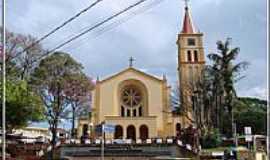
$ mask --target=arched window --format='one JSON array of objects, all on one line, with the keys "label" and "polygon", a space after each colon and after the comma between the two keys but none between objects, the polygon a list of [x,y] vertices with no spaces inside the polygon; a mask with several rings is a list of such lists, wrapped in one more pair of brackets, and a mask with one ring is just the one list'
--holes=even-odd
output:
[{"label": "arched window", "polygon": [[136,138],[136,129],[133,125],[129,125],[127,128],[127,139],[130,139],[135,140]]},{"label": "arched window", "polygon": [[194,61],[197,62],[198,62],[198,54],[197,50],[194,50]]},{"label": "arched window", "polygon": [[148,127],[145,125],[141,125],[139,129],[140,133],[140,139],[144,140],[148,139],[148,133],[149,135],[148,131]]},{"label": "arched window", "polygon": [[130,117],[130,109],[127,109],[127,117]]},{"label": "arched window", "polygon": [[190,62],[192,61],[192,57],[191,52],[189,49],[187,52],[187,61]]},{"label": "arched window", "polygon": [[139,117],[143,116],[142,115],[142,107],[139,107]]},{"label": "arched window", "polygon": [[135,109],[133,109],[133,117],[136,117],[137,115],[137,110]]},{"label": "arched window", "polygon": [[178,123],[176,125],[176,137],[180,137],[181,129],[181,125],[182,124]]},{"label": "arched window", "polygon": [[123,106],[121,106],[121,116],[124,117],[125,115],[125,110]]},{"label": "arched window", "polygon": [[133,85],[129,85],[125,86],[121,92],[120,102],[121,108],[121,116],[134,117],[143,115],[142,114],[142,107],[144,104],[144,99],[142,90],[138,86],[131,84]]},{"label": "arched window", "polygon": [[117,124],[115,128],[114,139],[122,139],[123,137],[123,130],[122,126],[118,125]]},{"label": "arched window", "polygon": [[88,126],[89,125],[85,124],[83,126],[83,131],[82,132],[83,136],[87,136],[88,134]]}]

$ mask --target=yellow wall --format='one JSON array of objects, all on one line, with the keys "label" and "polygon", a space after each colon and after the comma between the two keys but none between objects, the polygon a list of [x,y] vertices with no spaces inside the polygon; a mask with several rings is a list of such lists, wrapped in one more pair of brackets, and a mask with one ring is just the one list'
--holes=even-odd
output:
[{"label": "yellow wall", "polygon": [[148,105],[147,103],[148,108],[149,116],[157,116],[157,128],[162,131],[163,125],[163,113],[162,115],[163,107],[163,103],[164,105],[162,94],[163,90],[163,85],[162,81],[154,80],[148,77],[138,73],[132,69],[129,70],[111,79],[103,81],[99,83],[98,84],[100,88],[100,96],[98,102],[99,100],[100,105],[95,107],[99,108],[99,112],[100,112],[98,116],[99,120],[99,123],[105,120],[104,116],[120,116],[120,104],[118,96],[118,88],[121,83],[122,82],[128,80],[137,80],[144,84],[147,90],[148,96]]},{"label": "yellow wall", "polygon": [[[149,137],[160,137],[175,136],[175,125],[177,122],[181,122],[181,118],[172,117],[170,102],[170,88],[167,84],[166,76],[161,79],[157,78],[142,72],[133,68],[129,68],[112,76],[106,79],[97,82],[96,87],[93,92],[92,111],[92,117],[91,122],[95,125],[99,124],[104,121],[110,124],[121,125],[123,128],[124,137],[126,137],[126,129],[128,125],[134,125],[136,129],[136,137],[139,138],[139,127],[144,124],[148,126],[149,133]],[[142,117],[121,117],[120,102],[120,94],[119,94],[121,86],[126,83],[133,83],[145,89],[145,95],[147,96],[145,104],[147,103],[144,107],[148,108],[146,112]],[[107,135],[107,138],[112,138],[112,135]],[[79,137],[81,134],[81,130],[79,129]],[[80,125],[82,126],[85,121]]]}]

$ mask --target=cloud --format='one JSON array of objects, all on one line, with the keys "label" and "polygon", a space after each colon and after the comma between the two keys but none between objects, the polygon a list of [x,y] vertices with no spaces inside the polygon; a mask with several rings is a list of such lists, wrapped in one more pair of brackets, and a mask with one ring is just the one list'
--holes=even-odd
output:
[{"label": "cloud", "polygon": [[[122,24],[108,31],[97,37],[96,36],[100,31],[97,30],[84,36],[60,49],[67,52],[85,66],[85,70],[88,75],[95,77],[99,75],[102,78],[122,70],[128,66],[128,59],[131,55],[136,59],[135,63],[135,67],[146,69],[149,73],[159,76],[166,74],[171,85],[174,85],[177,80],[177,47],[175,43],[178,34],[181,29],[183,14],[183,3],[179,1],[164,0],[161,4],[142,13]],[[227,36],[233,38],[233,47],[239,46],[241,49],[239,60],[244,60],[251,63],[249,69],[245,72],[246,78],[237,84],[237,89],[240,95],[251,96],[258,96],[263,97],[266,86],[266,14],[265,1],[243,0],[234,1],[232,0],[201,0],[190,2],[190,6],[194,23],[197,28],[204,33],[204,38],[205,54],[212,52],[216,52],[216,40],[225,40]],[[10,30],[18,33],[31,34],[37,37],[40,37],[94,1],[84,0],[76,1],[56,0],[48,0],[44,1],[30,0],[21,1],[11,0],[8,4],[7,25]],[[46,48],[50,49],[64,41],[69,37],[78,33],[133,3],[138,0],[107,0],[98,5],[64,28],[43,42],[43,44]]]},{"label": "cloud", "polygon": [[267,100],[267,89],[265,88],[257,87],[253,87],[255,88],[251,88],[246,90],[241,90],[240,89],[239,94],[238,96],[245,97],[255,97],[261,99]]}]

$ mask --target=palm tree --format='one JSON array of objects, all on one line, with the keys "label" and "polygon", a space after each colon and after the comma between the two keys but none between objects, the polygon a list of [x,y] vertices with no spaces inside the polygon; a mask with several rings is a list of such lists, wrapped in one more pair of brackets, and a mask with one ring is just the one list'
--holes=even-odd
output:
[{"label": "palm tree", "polygon": [[[231,124],[233,124],[233,118],[232,114],[233,108],[233,103],[236,96],[237,98],[236,90],[235,92],[234,84],[236,80],[239,76],[241,71],[247,67],[249,63],[245,62],[240,62],[236,64],[232,63],[234,62],[239,54],[240,50],[238,47],[230,49],[231,39],[227,38],[225,42],[219,41],[217,43],[217,47],[218,53],[212,53],[208,55],[208,57],[213,63],[213,70],[215,70],[215,76],[216,86],[218,90],[217,94],[218,96],[220,92],[222,97],[224,97],[224,101],[222,105],[223,112],[227,113],[227,115],[226,116]],[[227,132],[227,136],[232,136],[231,131]],[[221,103],[221,99],[220,97],[220,101]]]}]

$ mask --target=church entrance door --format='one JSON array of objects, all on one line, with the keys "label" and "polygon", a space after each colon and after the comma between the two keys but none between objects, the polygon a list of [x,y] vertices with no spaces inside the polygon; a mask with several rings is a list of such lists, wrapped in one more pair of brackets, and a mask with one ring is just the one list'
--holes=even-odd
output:
[{"label": "church entrance door", "polygon": [[133,125],[129,125],[127,128],[127,139],[130,139],[135,140],[136,138],[136,130],[134,126]]},{"label": "church entrance door", "polygon": [[83,131],[82,135],[84,136],[88,136],[88,126],[89,125],[85,124],[83,126]]},{"label": "church entrance door", "polygon": [[115,127],[114,139],[122,139],[123,137],[123,130],[122,126],[118,125]]},{"label": "church entrance door", "polygon": [[178,123],[176,125],[176,137],[179,138],[181,134],[181,125],[182,124]]},{"label": "church entrance door", "polygon": [[148,138],[148,127],[146,125],[142,125],[141,127],[140,125],[140,139],[145,140]]}]

